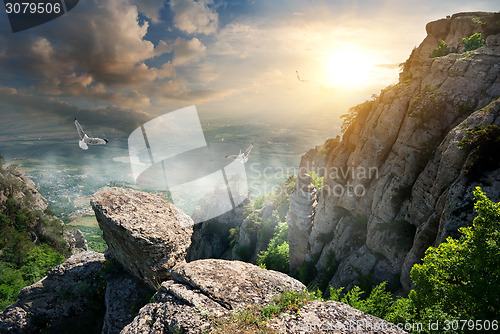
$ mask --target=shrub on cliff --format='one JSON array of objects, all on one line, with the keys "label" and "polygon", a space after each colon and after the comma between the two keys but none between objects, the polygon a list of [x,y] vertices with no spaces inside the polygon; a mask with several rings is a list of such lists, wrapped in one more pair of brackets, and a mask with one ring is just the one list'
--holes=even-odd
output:
[{"label": "shrub on cliff", "polygon": [[[421,264],[416,264],[411,271],[411,277],[416,286],[410,293],[408,298],[401,297],[394,300],[386,289],[385,283],[379,284],[364,298],[365,292],[356,286],[346,293],[343,288],[337,289],[330,288],[330,300],[340,301],[358,309],[384,319],[395,324],[400,324],[408,331],[414,333],[441,333],[443,329],[448,328],[447,333],[457,333],[481,331],[481,329],[496,331],[499,325],[500,307],[500,203],[493,203],[478,186],[474,192],[477,216],[470,227],[460,228],[462,234],[459,239],[448,238],[437,247],[429,247]],[[439,330],[434,330],[439,323]]]},{"label": "shrub on cliff", "polygon": [[257,265],[265,265],[265,269],[276,270],[284,273],[288,273],[289,269],[289,256],[288,233],[288,226],[286,222],[278,222],[273,237],[270,241],[266,250],[261,252],[258,256]]},{"label": "shrub on cliff", "polygon": [[482,36],[481,33],[476,33],[466,38],[462,38],[462,42],[464,46],[464,51],[471,51],[476,49],[485,45],[485,42],[483,38],[482,40]]},{"label": "shrub on cliff", "polygon": [[441,40],[437,48],[434,50],[433,51],[429,57],[430,58],[434,58],[438,57],[445,56],[453,52],[456,52],[456,48],[452,48],[450,49],[447,44],[444,40]]},{"label": "shrub on cliff", "polygon": [[416,285],[416,289],[410,292],[410,298],[416,309],[421,315],[428,314],[435,310],[457,319],[469,319],[492,320],[500,318],[500,203],[492,203],[478,186],[474,192],[476,202],[474,207],[477,213],[472,226],[459,229],[462,234],[458,240],[450,237],[436,248],[431,247],[427,250],[422,264],[415,265],[411,272],[411,276]]}]

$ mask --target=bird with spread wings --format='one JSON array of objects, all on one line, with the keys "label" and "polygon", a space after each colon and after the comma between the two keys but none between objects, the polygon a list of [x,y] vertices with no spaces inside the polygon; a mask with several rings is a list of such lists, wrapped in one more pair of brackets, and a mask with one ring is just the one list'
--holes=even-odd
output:
[{"label": "bird with spread wings", "polygon": [[248,157],[254,145],[253,146],[253,142],[246,150],[243,154],[241,151],[241,149],[239,155],[226,155],[226,158],[240,161],[241,163],[245,163],[248,161]]},{"label": "bird with spread wings", "polygon": [[80,139],[79,143],[79,147],[84,150],[88,150],[88,145],[104,145],[109,142],[108,141],[107,139],[103,139],[95,137],[89,137],[83,130],[80,124],[77,120],[76,117],[74,122],[78,132]]}]

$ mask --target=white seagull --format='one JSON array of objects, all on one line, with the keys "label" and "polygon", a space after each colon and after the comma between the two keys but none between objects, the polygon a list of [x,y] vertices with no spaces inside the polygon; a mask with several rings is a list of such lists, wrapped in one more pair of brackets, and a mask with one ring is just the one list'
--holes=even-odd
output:
[{"label": "white seagull", "polygon": [[246,163],[248,160],[248,156],[250,152],[253,147],[253,142],[246,150],[243,154],[241,151],[241,149],[240,148],[240,153],[237,155],[226,155],[225,159],[226,158],[234,160],[238,160],[242,163]]},{"label": "white seagull", "polygon": [[107,143],[108,141],[107,139],[95,138],[89,137],[83,130],[76,118],[75,117],[75,122],[74,122],[78,132],[80,139],[79,143],[79,147],[84,150],[88,150],[88,145],[103,145]]},{"label": "white seagull", "polygon": [[305,80],[301,79],[300,75],[299,74],[297,70],[296,72],[297,78],[299,83],[308,82],[309,82],[309,80]]}]

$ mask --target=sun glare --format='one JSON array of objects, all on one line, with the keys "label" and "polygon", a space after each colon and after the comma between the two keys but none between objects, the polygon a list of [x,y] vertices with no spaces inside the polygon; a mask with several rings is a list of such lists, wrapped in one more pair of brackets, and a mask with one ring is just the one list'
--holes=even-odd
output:
[{"label": "sun glare", "polygon": [[352,48],[347,48],[340,50],[335,50],[325,55],[322,75],[324,82],[327,87],[341,87],[350,88],[363,87],[372,84],[374,67],[375,67],[375,60],[371,58],[369,53]]}]

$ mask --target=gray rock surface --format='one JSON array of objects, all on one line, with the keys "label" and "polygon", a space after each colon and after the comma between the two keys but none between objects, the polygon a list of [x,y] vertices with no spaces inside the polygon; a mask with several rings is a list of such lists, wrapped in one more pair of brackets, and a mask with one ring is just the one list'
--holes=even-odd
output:
[{"label": "gray rock surface", "polygon": [[149,288],[141,281],[125,272],[121,272],[110,278],[106,286],[105,299],[105,312],[101,334],[117,334],[134,319],[141,307],[148,303],[153,295],[153,291]]},{"label": "gray rock surface", "polygon": [[[316,266],[320,274],[328,270],[327,254],[333,254],[338,268],[329,282],[337,287],[359,284],[358,276],[372,277],[375,284],[388,279],[395,287],[397,276],[405,292],[410,288],[409,271],[414,263],[419,261],[428,247],[439,244],[448,236],[456,236],[458,227],[472,223],[472,188],[481,185],[493,200],[498,201],[500,194],[499,166],[494,163],[473,178],[467,172],[470,166],[471,152],[458,149],[457,144],[467,131],[478,125],[498,124],[499,111],[496,104],[489,105],[500,96],[500,60],[499,31],[479,22],[494,22],[500,18],[500,14],[476,13],[461,13],[448,18],[429,23],[426,28],[428,35],[406,62],[398,84],[384,89],[377,98],[356,107],[357,117],[344,134],[341,142],[329,152],[325,166],[317,166],[319,154],[307,153],[316,169],[325,169],[324,186],[315,203],[308,204],[310,212],[315,212],[307,243],[290,243],[290,256],[303,253],[307,249],[304,259],[319,259]],[[453,53],[439,58],[428,58],[442,38],[452,47],[477,31],[488,41],[485,46],[467,53]],[[306,207],[291,205],[289,216],[308,211]],[[300,165],[309,165],[305,155]],[[295,225],[289,221],[291,229]]]},{"label": "gray rock surface", "polygon": [[187,257],[187,261],[193,261],[198,259],[217,258],[232,259],[232,254],[231,253],[232,249],[229,243],[229,230],[232,228],[239,228],[244,220],[244,207],[249,203],[249,199],[246,199],[245,201],[232,210],[225,213],[217,217],[194,225],[194,232],[191,239],[192,241]]},{"label": "gray rock surface", "polygon": [[169,277],[169,271],[178,261],[184,261],[191,242],[191,236],[193,232],[193,220],[169,202],[157,196],[129,189],[115,188],[102,188],[91,198],[91,204],[95,212],[98,223],[103,232],[103,238],[107,242],[110,254],[130,273],[153,287]]},{"label": "gray rock surface", "polygon": [[332,301],[322,301],[316,300],[305,305],[298,314],[289,312],[282,315],[269,321],[268,327],[277,330],[281,333],[335,333],[337,334],[344,333],[396,334],[407,333],[393,324],[355,309],[343,303]]},{"label": "gray rock surface", "polygon": [[88,325],[89,333],[98,333],[102,322],[102,312],[104,308],[104,295],[105,281],[98,275],[103,267],[104,258],[102,254],[94,252],[82,252],[71,257],[65,262],[51,270],[45,278],[25,288],[20,292],[18,301],[0,313],[0,333],[36,333],[49,329],[53,333],[69,331],[72,326]]},{"label": "gray rock surface", "polygon": [[309,249],[308,240],[317,206],[317,190],[312,183],[312,177],[308,174],[300,174],[298,177],[295,190],[290,199],[290,209],[287,218],[287,223],[289,228],[288,239],[290,250],[290,271],[295,271],[306,259],[306,255]]},{"label": "gray rock surface", "polygon": [[180,263],[172,269],[172,280],[163,282],[154,301],[141,309],[139,315],[120,333],[201,333],[209,331],[211,325],[210,317],[219,317],[227,314],[230,310],[247,307],[245,305],[262,304],[269,304],[274,296],[284,291],[301,291],[306,287],[298,281],[282,273],[263,269],[254,265],[244,262],[213,259],[206,259],[185,263]]}]

